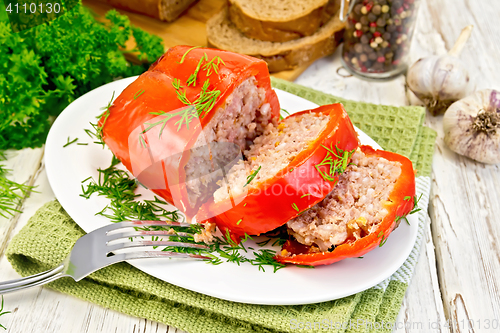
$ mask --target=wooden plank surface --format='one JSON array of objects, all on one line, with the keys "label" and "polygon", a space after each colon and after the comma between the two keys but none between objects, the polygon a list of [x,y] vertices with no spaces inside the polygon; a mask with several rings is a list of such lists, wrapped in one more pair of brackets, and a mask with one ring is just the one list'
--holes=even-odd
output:
[{"label": "wooden plank surface", "polygon": [[[406,294],[398,320],[404,326],[396,332],[476,332],[498,332],[500,305],[499,291],[500,261],[500,224],[497,217],[500,212],[500,167],[483,165],[457,155],[450,151],[443,142],[442,117],[426,116],[426,123],[439,133],[433,164],[433,186],[429,206],[430,221],[415,274]],[[474,23],[475,29],[461,57],[469,68],[479,88],[500,88],[500,27],[497,23],[500,13],[500,1],[476,0],[422,0],[412,51],[412,60],[434,53],[441,54],[450,48],[463,26]],[[47,289],[37,288],[5,296],[5,309],[14,312],[0,317],[0,323],[8,328],[8,332],[181,332],[167,326],[111,311]],[[347,98],[385,104],[402,105],[419,102],[406,89],[404,76],[385,83],[365,82],[352,77],[344,78],[336,73],[340,63],[338,53],[314,63],[297,79],[297,83]],[[34,193],[24,202],[24,213],[17,218],[0,221],[0,246],[5,245],[43,203],[53,198],[43,167],[39,162],[42,150],[26,150],[9,157],[9,166],[14,169],[13,177],[19,181],[34,179],[40,193]],[[0,259],[0,281],[18,277],[3,255]],[[474,328],[467,328],[468,319],[474,322]],[[191,36],[193,41],[202,40],[203,36]]]},{"label": "wooden plank surface", "polygon": [[[212,16],[218,12],[224,7],[226,0],[199,0],[193,5],[175,21],[170,23],[166,22],[139,14],[117,9],[120,13],[128,15],[131,21],[131,23],[149,32],[160,36],[164,41],[164,45],[166,49],[176,45],[187,45],[206,46],[207,42],[206,27],[205,22]],[[97,0],[83,0],[83,4],[102,16],[113,7]],[[310,65],[303,65],[296,68],[296,69],[274,73],[273,76],[288,80],[294,80]]]}]

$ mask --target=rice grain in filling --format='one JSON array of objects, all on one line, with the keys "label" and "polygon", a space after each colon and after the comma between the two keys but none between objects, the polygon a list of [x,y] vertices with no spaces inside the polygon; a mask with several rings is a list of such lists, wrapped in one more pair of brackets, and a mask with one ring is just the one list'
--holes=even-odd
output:
[{"label": "rice grain in filling", "polygon": [[347,241],[359,239],[372,232],[389,212],[383,207],[383,203],[388,200],[394,186],[401,173],[401,163],[393,162],[377,156],[367,156],[358,149],[352,157],[351,164],[339,178],[339,182],[329,194],[320,202],[299,216],[291,220],[287,224],[289,234],[293,235],[299,243],[315,247],[324,252],[334,245],[338,245]]}]

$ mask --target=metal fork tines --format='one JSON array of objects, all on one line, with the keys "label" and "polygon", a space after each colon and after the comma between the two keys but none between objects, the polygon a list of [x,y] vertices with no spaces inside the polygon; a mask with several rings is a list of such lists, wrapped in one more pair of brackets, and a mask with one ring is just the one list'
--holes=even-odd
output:
[{"label": "metal fork tines", "polygon": [[[163,221],[127,221],[109,225],[93,231],[78,239],[70,253],[58,267],[32,276],[0,283],[0,294],[2,294],[48,283],[62,277],[72,277],[75,281],[79,281],[88,275],[102,268],[122,261],[146,258],[174,258],[211,259],[205,256],[196,254],[159,250],[154,248],[168,246],[168,247],[191,248],[200,250],[209,249],[206,245],[172,241],[168,239],[173,236],[187,237],[193,234],[186,231],[174,231],[171,227],[188,227],[192,225],[186,223]],[[146,240],[145,237],[152,237],[152,240]],[[150,227],[155,227],[152,231]]]}]

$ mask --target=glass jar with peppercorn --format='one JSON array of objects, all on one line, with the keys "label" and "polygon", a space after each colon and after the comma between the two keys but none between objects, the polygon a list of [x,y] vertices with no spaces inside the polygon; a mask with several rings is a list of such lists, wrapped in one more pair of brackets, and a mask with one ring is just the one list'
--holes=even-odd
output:
[{"label": "glass jar with peppercorn", "polygon": [[[419,0],[350,0],[342,52],[342,62],[348,71],[357,76],[370,79],[390,79],[404,72],[407,68],[406,62],[415,25]],[[345,21],[344,8],[346,0],[342,0],[341,19]]]}]

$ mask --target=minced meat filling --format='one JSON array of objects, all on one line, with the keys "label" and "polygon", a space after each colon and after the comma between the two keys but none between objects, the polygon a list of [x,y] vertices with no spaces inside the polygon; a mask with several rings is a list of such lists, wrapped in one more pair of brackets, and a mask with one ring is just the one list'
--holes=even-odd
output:
[{"label": "minced meat filling", "polygon": [[[265,102],[266,92],[264,88],[258,88],[255,77],[251,77],[241,83],[226,100],[224,106],[217,110],[214,116],[204,129],[202,134],[191,150],[190,158],[185,167],[187,189],[191,206],[200,206],[203,202],[212,197],[213,193],[218,187],[215,182],[223,177],[220,166],[230,167],[232,162],[243,152],[256,137],[262,134],[267,126],[276,122],[272,117],[270,104]],[[231,143],[233,144],[212,144],[221,142]]]},{"label": "minced meat filling", "polygon": [[[225,179],[221,181],[221,188],[214,193],[214,198],[216,202],[229,199],[230,195],[234,197],[243,193],[245,189],[248,189],[264,181],[273,177],[284,168],[302,151],[307,148],[310,143],[315,140],[328,124],[329,116],[323,114],[311,113],[306,113],[300,116],[291,117],[286,119],[278,125],[269,124],[262,135],[254,139],[254,143],[249,149],[245,151],[246,161],[240,161],[232,167]],[[255,174],[248,187],[245,187],[249,176]]]},{"label": "minced meat filling", "polygon": [[287,223],[288,231],[299,242],[306,245],[316,245],[320,251],[325,252],[334,245],[339,245],[350,239],[358,239],[372,232],[389,212],[383,207],[383,203],[388,200],[394,186],[401,173],[401,164],[397,162],[392,162],[380,157],[372,156],[367,156],[358,149],[352,157],[352,163],[339,178],[339,182],[334,188],[323,200],[300,215]]}]

